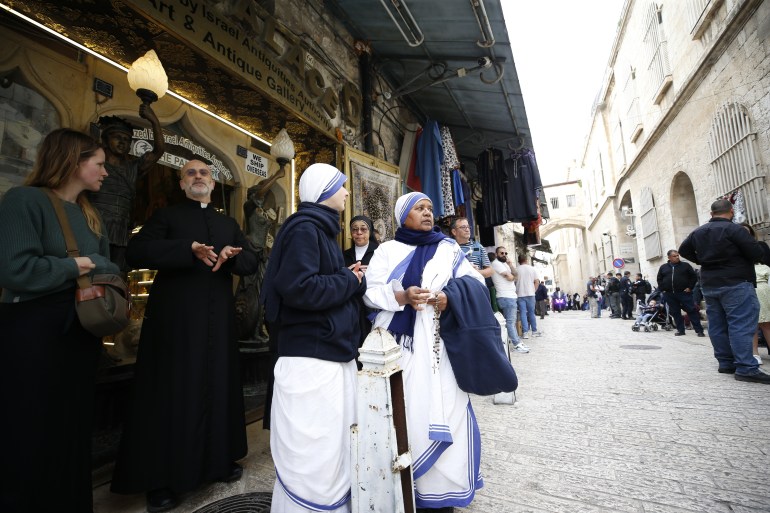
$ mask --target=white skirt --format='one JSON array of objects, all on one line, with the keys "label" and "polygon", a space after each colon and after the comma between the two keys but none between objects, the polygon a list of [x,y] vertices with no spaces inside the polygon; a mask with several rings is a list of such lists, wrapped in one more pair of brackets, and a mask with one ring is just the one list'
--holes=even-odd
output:
[{"label": "white skirt", "polygon": [[280,357],[276,364],[271,413],[270,445],[276,472],[276,479],[271,508],[272,513],[301,513],[317,511],[350,512],[351,473],[350,450],[350,426],[356,422],[356,381],[357,369],[355,361],[343,363],[300,357]]}]

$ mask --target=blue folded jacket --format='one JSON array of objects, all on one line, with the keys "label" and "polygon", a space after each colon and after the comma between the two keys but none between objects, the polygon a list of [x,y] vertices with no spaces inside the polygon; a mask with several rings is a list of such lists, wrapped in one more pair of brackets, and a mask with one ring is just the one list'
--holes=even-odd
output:
[{"label": "blue folded jacket", "polygon": [[500,392],[510,392],[517,389],[518,379],[505,351],[501,336],[501,327],[492,311],[487,287],[472,277],[464,276],[449,281],[443,292],[447,295],[448,303],[447,309],[441,314],[440,321],[441,335],[458,384],[463,391],[478,395],[493,395]]}]

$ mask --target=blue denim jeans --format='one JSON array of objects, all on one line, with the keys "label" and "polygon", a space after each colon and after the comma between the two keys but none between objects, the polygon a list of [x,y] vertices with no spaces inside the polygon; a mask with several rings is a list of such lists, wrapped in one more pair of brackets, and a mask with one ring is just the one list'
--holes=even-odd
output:
[{"label": "blue denim jeans", "polygon": [[506,325],[508,337],[514,344],[518,344],[520,341],[516,328],[516,324],[518,308],[517,299],[511,298],[497,297],[497,303],[499,308],[506,320]]},{"label": "blue denim jeans", "polygon": [[736,368],[736,374],[745,375],[755,374],[758,370],[758,364],[753,357],[752,343],[753,337],[757,329],[759,312],[759,304],[753,284],[748,282],[735,285],[709,288],[703,288],[703,294],[706,300],[708,324],[708,332],[714,351],[714,356],[718,360],[720,368]]},{"label": "blue denim jeans", "polygon": [[517,300],[522,327],[523,334],[527,332],[531,329],[533,332],[537,331],[537,327],[535,311],[535,296],[527,296],[523,297],[518,297]]},{"label": "blue denim jeans", "polygon": [[685,326],[683,317],[680,310],[684,310],[688,315],[694,330],[698,333],[704,332],[700,322],[700,316],[698,311],[696,311],[694,299],[692,293],[680,292],[664,292],[664,299],[669,307],[669,313],[673,316],[678,333],[685,333]]}]

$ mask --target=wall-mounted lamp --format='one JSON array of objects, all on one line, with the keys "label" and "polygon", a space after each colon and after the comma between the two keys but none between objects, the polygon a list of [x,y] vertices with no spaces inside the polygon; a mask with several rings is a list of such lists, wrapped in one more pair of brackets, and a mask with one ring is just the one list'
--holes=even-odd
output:
[{"label": "wall-mounted lamp", "polygon": [[290,138],[285,128],[282,128],[279,132],[275,139],[273,141],[270,151],[271,156],[274,157],[279,165],[279,171],[278,176],[283,176],[285,166],[295,157],[295,151],[294,144]]},{"label": "wall-mounted lamp", "polygon": [[141,100],[143,104],[148,105],[163,97],[168,89],[168,78],[158,57],[154,50],[149,50],[145,55],[139,58],[133,63],[128,71],[128,81],[130,86]]}]

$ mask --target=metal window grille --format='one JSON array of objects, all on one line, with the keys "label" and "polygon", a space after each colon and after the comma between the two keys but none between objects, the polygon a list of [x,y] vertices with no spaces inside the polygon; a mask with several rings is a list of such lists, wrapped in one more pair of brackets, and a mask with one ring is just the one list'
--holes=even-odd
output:
[{"label": "metal window grille", "polygon": [[687,5],[688,17],[690,24],[691,28],[693,28],[697,25],[701,18],[706,12],[708,7],[712,0],[690,0]]},{"label": "metal window grille", "polygon": [[553,209],[558,209],[559,207],[559,198],[557,197],[552,197],[551,199],[550,197],[550,202]]},{"label": "metal window grille", "polygon": [[665,77],[671,74],[670,64],[668,59],[667,42],[663,31],[662,22],[662,9],[653,3],[648,11],[645,24],[646,28],[644,39],[644,45],[647,52],[648,68],[648,79],[650,82],[651,90],[657,91],[663,84]]},{"label": "metal window grille", "polygon": [[662,253],[658,228],[656,210],[651,188],[647,187],[641,189],[640,205],[642,236],[644,242],[645,256],[647,260],[651,260],[660,257]]},{"label": "metal window grille", "polygon": [[628,76],[625,83],[623,91],[623,95],[628,105],[628,109],[626,113],[626,129],[624,135],[628,136],[630,142],[634,142],[638,137],[642,130],[642,119],[639,104],[639,95],[637,90],[636,71],[633,67],[630,67]]},{"label": "metal window grille", "polygon": [[625,169],[626,165],[626,160],[625,147],[623,137],[623,129],[622,122],[618,119],[612,136],[615,146],[614,156],[615,160],[615,168],[621,171]]},{"label": "metal window grille", "polygon": [[742,191],[746,207],[747,221],[753,225],[769,222],[764,177],[755,152],[754,143],[757,134],[752,129],[750,117],[743,106],[734,101],[728,101],[719,110],[713,119],[709,136],[709,146],[711,165],[715,172],[718,195],[723,196],[739,190]]},{"label": "metal window grille", "polygon": [[687,5],[688,9],[688,15],[691,28],[690,33],[693,40],[701,39],[705,36],[717,12],[725,0],[689,0]]},{"label": "metal window grille", "polygon": [[567,206],[568,207],[575,207],[576,205],[576,196],[573,194],[566,196]]}]

